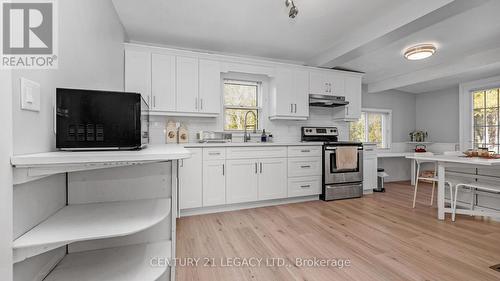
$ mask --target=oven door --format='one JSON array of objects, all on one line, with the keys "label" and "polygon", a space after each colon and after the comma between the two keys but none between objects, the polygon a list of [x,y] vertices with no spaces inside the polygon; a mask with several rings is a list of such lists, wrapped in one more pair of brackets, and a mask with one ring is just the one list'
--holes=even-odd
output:
[{"label": "oven door", "polygon": [[336,151],[337,147],[333,146],[326,146],[324,149],[324,170],[325,184],[351,183],[356,182],[361,182],[363,179],[363,148],[361,147],[358,148],[358,164],[356,168],[352,170],[341,170],[337,169],[336,164]]}]

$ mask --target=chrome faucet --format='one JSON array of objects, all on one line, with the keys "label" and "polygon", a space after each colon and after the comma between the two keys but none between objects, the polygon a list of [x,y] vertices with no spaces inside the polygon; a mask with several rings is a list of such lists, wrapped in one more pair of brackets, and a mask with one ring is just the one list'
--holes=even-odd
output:
[{"label": "chrome faucet", "polygon": [[252,111],[247,111],[245,115],[244,122],[244,142],[247,142],[251,140],[251,137],[250,133],[247,133],[248,124],[247,123],[247,118],[249,113],[252,113],[254,117],[255,122],[254,123],[253,127],[254,127],[253,131],[254,135],[257,131],[257,118],[256,114]]}]

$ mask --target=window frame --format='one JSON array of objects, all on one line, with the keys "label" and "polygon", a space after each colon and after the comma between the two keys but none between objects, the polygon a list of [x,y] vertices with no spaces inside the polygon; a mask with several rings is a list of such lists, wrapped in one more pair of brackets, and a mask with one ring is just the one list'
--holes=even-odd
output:
[{"label": "window frame", "polygon": [[[368,123],[369,121],[368,114],[373,113],[382,115],[382,147],[377,147],[377,149],[383,150],[387,150],[391,148],[392,144],[392,109],[366,108],[362,108],[361,114],[365,114],[365,133],[364,131],[365,138],[362,142],[369,143],[368,136]],[[350,131],[350,127],[353,122],[349,123],[349,138],[351,139]]]},{"label": "window frame", "polygon": [[[472,90],[469,92],[470,102],[470,119],[471,125],[470,138],[472,142],[472,147],[474,148],[485,147],[489,148],[489,145],[494,145],[496,153],[500,153],[500,86],[495,86],[493,87],[483,87],[479,89]],[[497,126],[487,126],[487,114],[484,114],[484,124],[476,126],[474,114],[476,109],[487,111],[489,109],[497,109]],[[487,97],[486,92],[492,90],[497,90],[497,107],[487,107],[487,103],[486,99]],[[483,92],[484,96],[483,105],[485,107],[475,108],[474,99],[474,95],[479,92]],[[488,129],[492,127],[496,128],[497,133],[496,138],[496,144],[492,144],[488,143]],[[483,128],[485,133],[483,137],[485,141],[482,143],[477,143],[475,137],[476,127]]]},{"label": "window frame", "polygon": [[[226,109],[245,110],[249,111],[252,110],[257,110],[257,117],[256,121],[257,121],[256,131],[260,131],[261,126],[262,122],[262,108],[261,104],[262,100],[262,81],[253,80],[249,79],[242,79],[236,78],[226,77],[222,79],[222,131],[230,133],[240,133],[245,131],[243,130],[230,130],[226,129]],[[225,86],[227,81],[233,81],[239,83],[227,83],[228,84],[246,85],[253,86],[257,86],[256,99],[256,106],[234,106],[225,104],[225,97],[224,86]]]}]

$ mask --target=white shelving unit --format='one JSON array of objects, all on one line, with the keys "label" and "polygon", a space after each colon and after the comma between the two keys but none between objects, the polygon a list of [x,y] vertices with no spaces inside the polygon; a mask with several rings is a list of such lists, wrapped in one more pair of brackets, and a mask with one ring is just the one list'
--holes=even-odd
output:
[{"label": "white shelving unit", "polygon": [[166,199],[139,200],[120,202],[113,202],[86,204],[68,205],[31,230],[14,241],[13,245],[14,251],[14,261],[18,262],[35,255],[75,242],[114,237],[118,237],[133,234],[151,227],[165,219],[171,211],[171,199]]},{"label": "white shelving unit", "polygon": [[[93,187],[93,195],[99,195],[102,188],[107,188],[105,192],[109,192],[111,181],[117,197],[101,200],[99,196],[90,196],[91,200],[84,204],[71,204],[66,200],[67,205],[13,241],[13,254],[15,263],[66,245],[66,254],[44,280],[48,281],[61,280],[96,281],[107,280],[134,281],[175,280],[175,267],[151,264],[152,259],[158,258],[164,261],[175,258],[175,245],[176,219],[178,215],[177,191],[178,187],[178,160],[191,157],[191,153],[182,146],[170,145],[157,145],[138,151],[70,152],[54,152],[15,156],[10,159],[14,169],[14,185],[22,184],[57,174],[78,172],[85,173],[84,186]],[[133,189],[135,184],[144,192],[149,189],[149,197],[137,198],[120,194],[124,185]],[[132,184],[124,184],[125,177],[121,177],[116,169],[132,169],[139,172]],[[66,184],[67,198],[75,186],[67,179]],[[139,178],[148,186],[157,186],[153,190],[141,185]],[[103,169],[110,169],[110,173],[102,173]],[[158,169],[151,169],[159,165],[166,168]],[[161,163],[171,162],[168,168]],[[96,179],[92,176],[101,171]],[[73,249],[70,245],[80,245]]]},{"label": "white shelving unit", "polygon": [[85,280],[99,281],[103,280],[110,281],[137,281],[156,280],[166,273],[168,267],[162,264],[158,265],[153,264],[151,259],[158,258],[160,259],[171,256],[171,241],[135,245],[106,249],[75,253],[68,254],[43,281],[61,281],[76,280],[80,281]]}]

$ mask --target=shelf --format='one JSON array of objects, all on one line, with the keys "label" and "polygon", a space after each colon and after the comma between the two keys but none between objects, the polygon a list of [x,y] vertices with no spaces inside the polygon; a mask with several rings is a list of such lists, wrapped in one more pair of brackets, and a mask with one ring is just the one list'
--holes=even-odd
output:
[{"label": "shelf", "polygon": [[70,205],[65,207],[14,241],[13,245],[14,251],[14,261],[18,262],[30,257],[74,242],[91,240],[123,236],[133,234],[149,228],[157,224],[167,217],[171,209],[171,200],[166,198],[162,199],[136,200],[132,201],[99,203]]},{"label": "shelf", "polygon": [[67,254],[62,260],[43,281],[65,281],[69,280],[88,281],[98,281],[102,280],[111,281],[153,281],[158,279],[166,272],[169,267],[165,266],[151,266],[151,259],[155,258],[166,259],[171,259],[171,241],[136,245],[122,247]]}]

